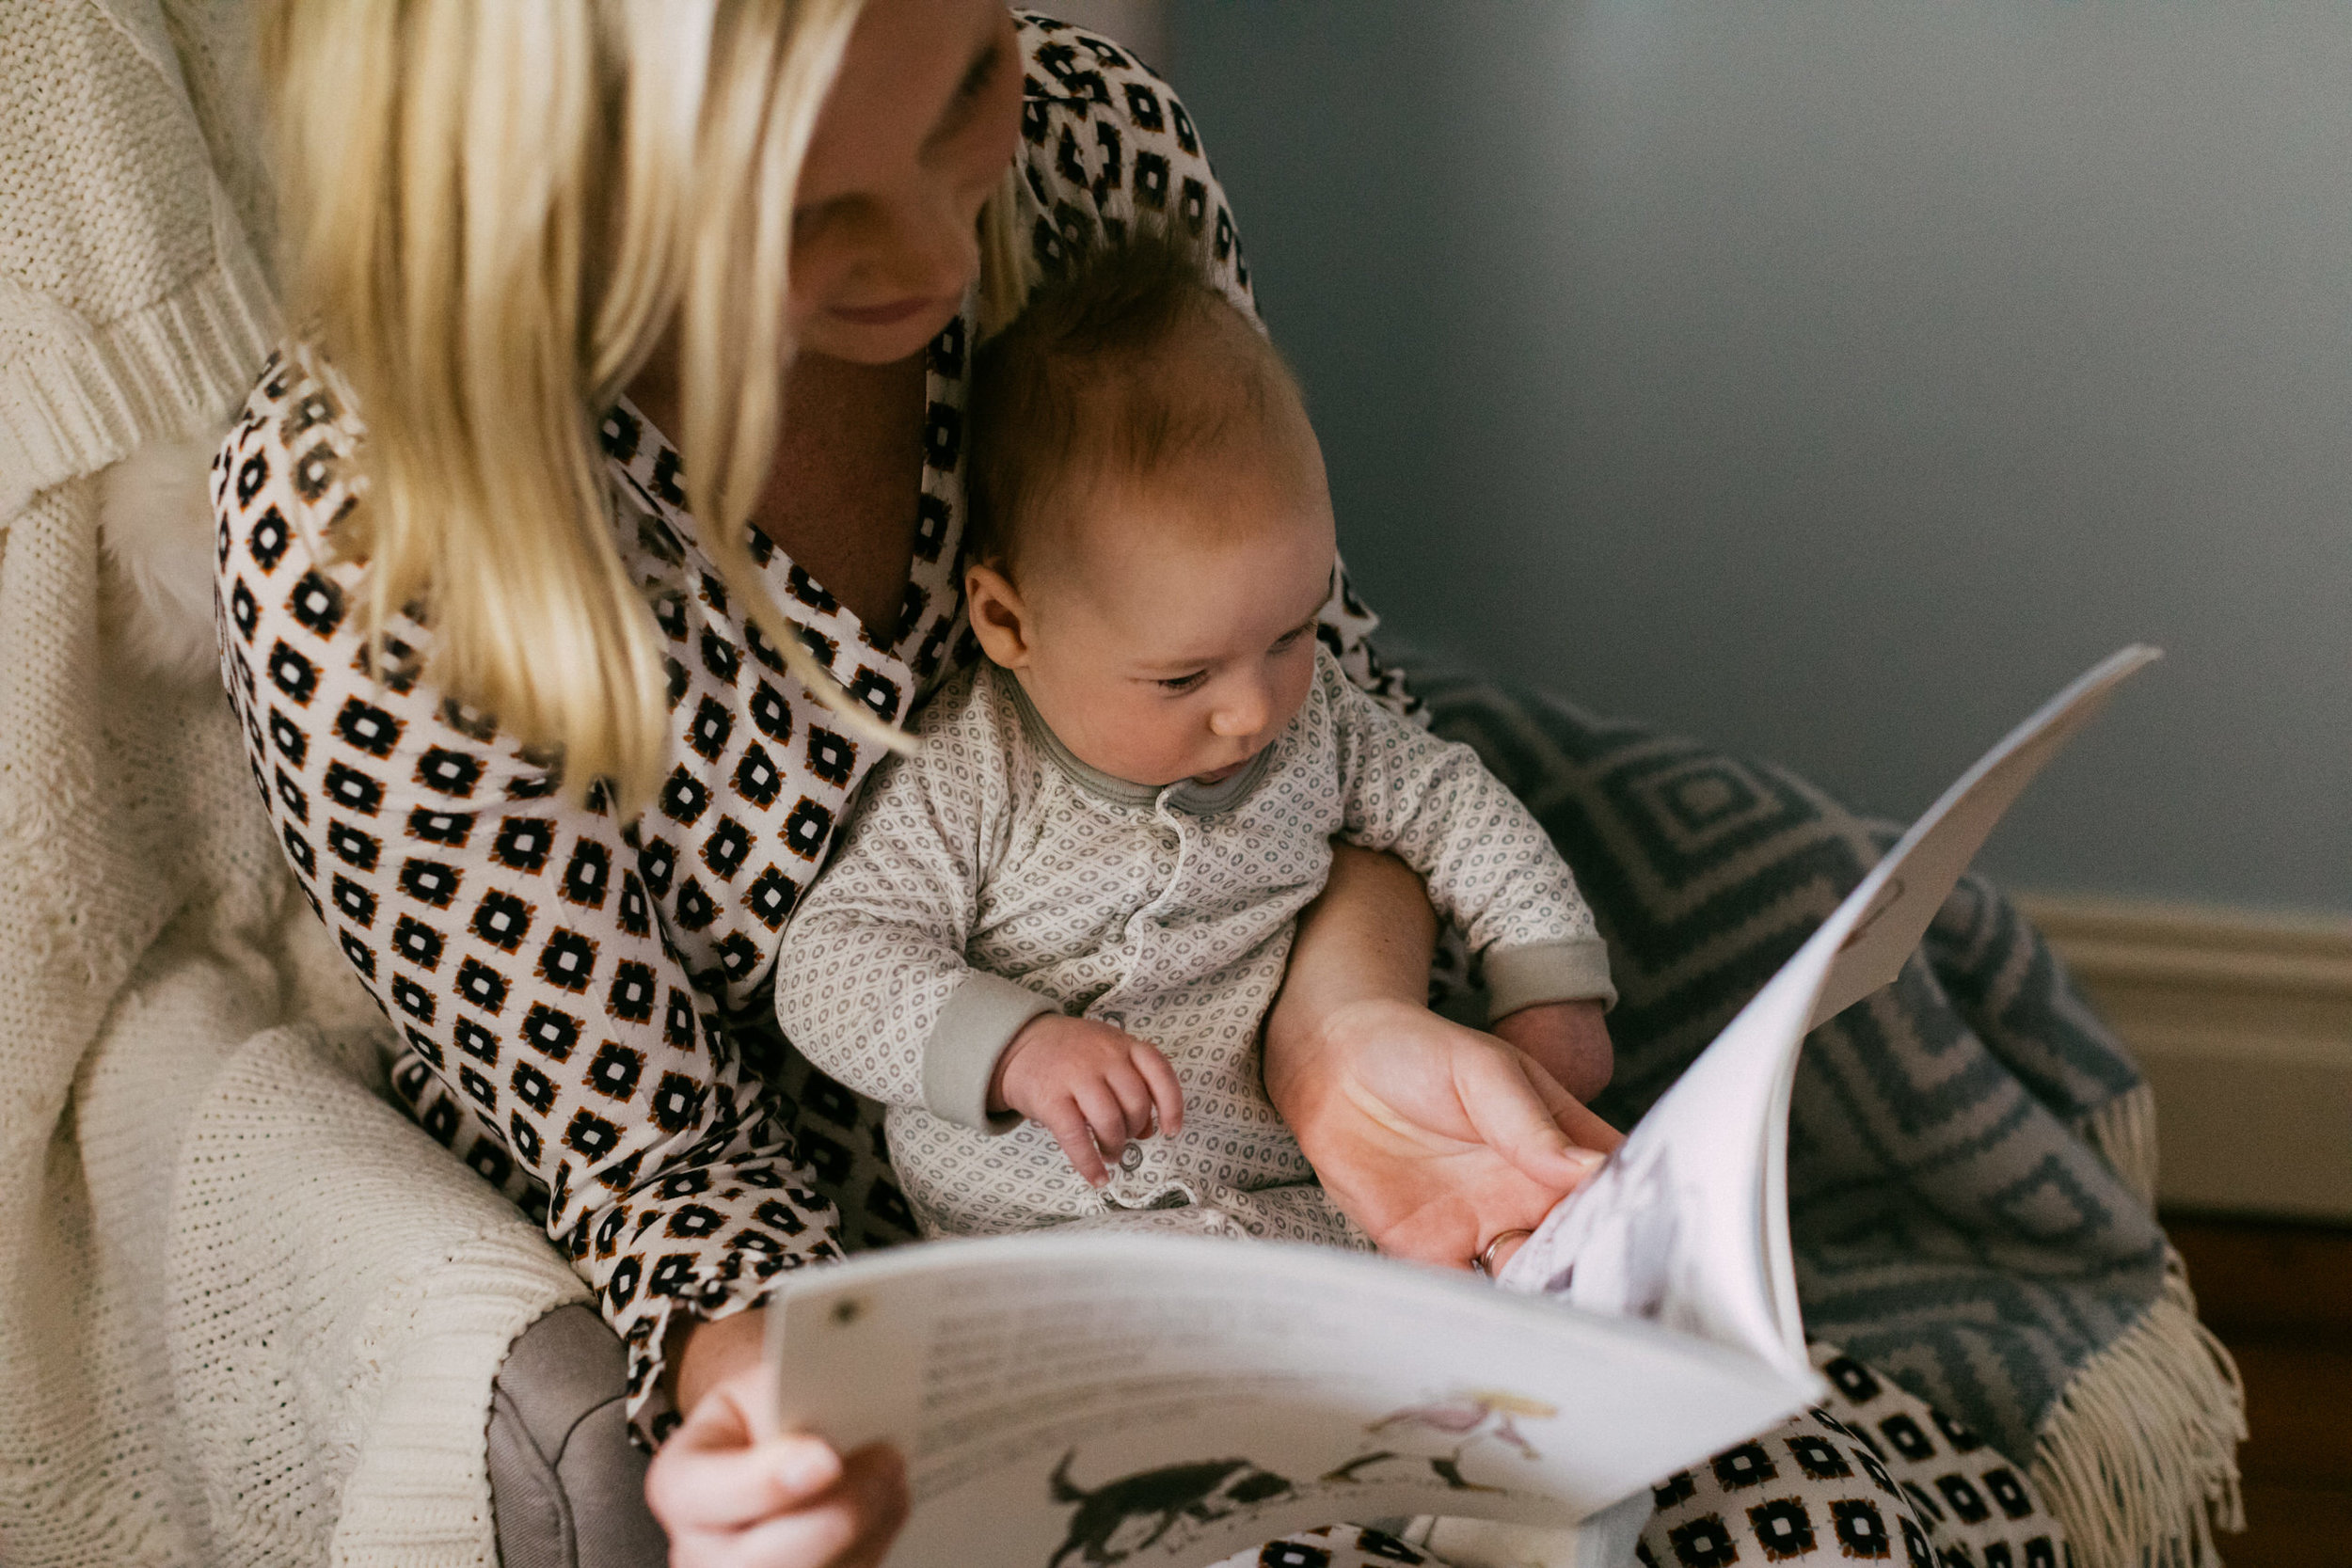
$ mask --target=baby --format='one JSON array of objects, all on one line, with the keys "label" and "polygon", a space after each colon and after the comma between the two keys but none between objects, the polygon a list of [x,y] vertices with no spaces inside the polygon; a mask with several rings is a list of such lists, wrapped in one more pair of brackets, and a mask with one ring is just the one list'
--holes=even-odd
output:
[{"label": "baby", "polygon": [[1316,635],[1335,569],[1334,524],[1321,456],[1295,382],[1269,342],[1174,244],[1147,235],[1096,252],[982,350],[976,366],[972,539],[965,576],[972,627],[988,659],[939,690],[923,714],[920,752],[879,767],[830,868],[805,897],[782,950],[774,989],[782,1028],[814,1064],[886,1105],[892,1159],[927,1235],[995,1233],[1080,1220],[1174,1227],[1363,1247],[1366,1240],[1328,1201],[1261,1084],[1260,1026],[1281,984],[1299,911],[1325,886],[1334,837],[1401,857],[1482,957],[1493,1009],[1571,1092],[1589,1097],[1610,1075],[1599,1009],[1613,1000],[1603,944],[1569,871],[1532,816],[1461,745],[1438,741],[1352,686]]}]

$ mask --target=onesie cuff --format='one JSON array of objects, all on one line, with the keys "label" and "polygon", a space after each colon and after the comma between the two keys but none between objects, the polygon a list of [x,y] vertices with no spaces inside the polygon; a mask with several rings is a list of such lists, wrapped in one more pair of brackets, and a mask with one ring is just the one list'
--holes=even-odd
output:
[{"label": "onesie cuff", "polygon": [[1007,1132],[1022,1121],[1016,1113],[991,1115],[987,1108],[988,1090],[1004,1049],[1031,1019],[1059,1010],[1051,1000],[998,975],[975,971],[951,994],[923,1049],[923,1092],[925,1108],[949,1121],[993,1133]]},{"label": "onesie cuff", "polygon": [[1618,995],[1610,976],[1606,942],[1594,937],[1489,950],[1482,958],[1483,976],[1489,1000],[1487,1015],[1489,1022],[1529,1006],[1566,1001],[1598,1000],[1605,1009],[1614,1006]]}]

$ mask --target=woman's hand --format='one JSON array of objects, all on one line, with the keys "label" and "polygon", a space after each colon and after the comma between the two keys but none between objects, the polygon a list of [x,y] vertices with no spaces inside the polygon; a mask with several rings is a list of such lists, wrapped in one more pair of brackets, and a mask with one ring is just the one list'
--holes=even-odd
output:
[{"label": "woman's hand", "polygon": [[909,1505],[903,1465],[895,1450],[875,1445],[842,1457],[817,1436],[783,1432],[774,1416],[771,1382],[762,1353],[765,1313],[755,1309],[719,1322],[691,1323],[675,1354],[678,1402],[686,1418],[657,1453],[645,1480],[648,1505],[669,1535],[673,1568],[869,1568],[880,1561],[905,1518]]},{"label": "woman's hand", "polygon": [[[1461,1268],[1511,1230],[1531,1230],[1622,1138],[1565,1091],[1544,1069],[1504,1041],[1438,1018],[1423,1005],[1437,921],[1417,876],[1391,857],[1338,844],[1327,889],[1303,915],[1282,991],[1266,1022],[1265,1087],[1333,1199],[1387,1253]],[[1513,1250],[1506,1241],[1488,1260],[1499,1265]]]},{"label": "woman's hand", "polygon": [[[1534,1229],[1557,1202],[1590,1175],[1622,1136],[1563,1090],[1544,1069],[1505,1042],[1447,1021],[1417,1004],[1375,999],[1344,1006],[1325,1021],[1320,1048],[1287,1054],[1279,1077],[1269,1055],[1268,1089],[1332,1198],[1386,1253],[1465,1269],[1499,1236]],[[1516,1247],[1506,1241],[1488,1260],[1499,1266]]]}]

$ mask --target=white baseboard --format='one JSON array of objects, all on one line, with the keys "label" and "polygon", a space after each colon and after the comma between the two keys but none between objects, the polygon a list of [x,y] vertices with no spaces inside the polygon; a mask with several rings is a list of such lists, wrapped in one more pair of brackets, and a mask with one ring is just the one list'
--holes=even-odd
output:
[{"label": "white baseboard", "polygon": [[2154,1089],[2158,1112],[2160,1200],[2183,1207],[2326,1220],[2352,1220],[2352,919],[2291,919],[2238,911],[2074,895],[2023,895],[2017,901],[2057,948],[2100,1009],[2137,1053]]}]

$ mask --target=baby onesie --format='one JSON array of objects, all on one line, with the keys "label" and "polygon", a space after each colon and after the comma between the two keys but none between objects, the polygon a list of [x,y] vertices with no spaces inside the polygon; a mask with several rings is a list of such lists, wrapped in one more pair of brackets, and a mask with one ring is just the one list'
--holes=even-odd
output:
[{"label": "baby onesie", "polygon": [[[1494,1017],[1540,1002],[1613,998],[1604,945],[1568,869],[1531,815],[1463,745],[1440,741],[1355,689],[1322,648],[1309,697],[1295,721],[1241,772],[1216,784],[1135,785],[1089,768],[1054,736],[1011,674],[983,663],[941,689],[922,716],[920,752],[879,766],[827,872],[806,895],[782,944],[773,988],[782,1029],[815,1065],[886,1105],[891,1158],[925,1234],[993,1234],[1074,1221],[1188,1227],[1363,1248],[1368,1242],[1329,1202],[1263,1086],[1258,1046],[1263,1021],[1281,984],[1298,913],[1326,884],[1333,837],[1396,855],[1425,879],[1431,899],[1482,957]],[[1184,1093],[1183,1132],[1131,1143],[1103,1190],[1089,1186],[1044,1127],[985,1107],[997,1057],[1027,1021],[1052,1010],[1102,1021],[1160,1048]]]}]

